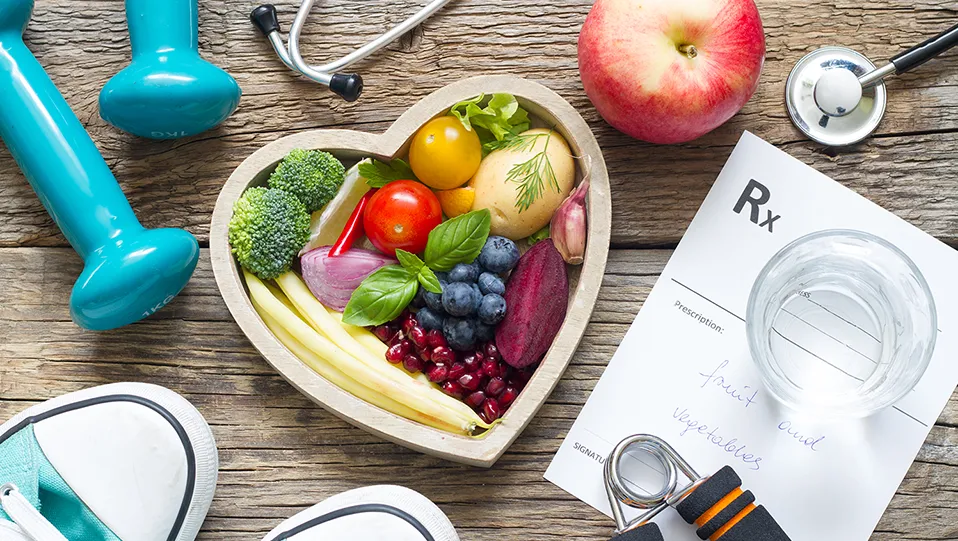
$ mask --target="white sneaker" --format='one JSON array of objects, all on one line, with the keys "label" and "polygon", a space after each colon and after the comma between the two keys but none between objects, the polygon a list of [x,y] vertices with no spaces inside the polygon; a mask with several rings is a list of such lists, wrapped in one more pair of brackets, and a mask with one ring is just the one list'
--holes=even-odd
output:
[{"label": "white sneaker", "polygon": [[184,398],[166,388],[140,383],[122,383],[97,387],[62,396],[29,408],[0,427],[0,541],[192,541],[196,536],[211,504],[217,478],[218,456],[212,432],[200,413]]},{"label": "white sneaker", "polygon": [[456,531],[446,516],[435,504],[419,493],[401,486],[379,485],[351,490],[334,496],[289,518],[267,534],[264,541],[460,541]]}]

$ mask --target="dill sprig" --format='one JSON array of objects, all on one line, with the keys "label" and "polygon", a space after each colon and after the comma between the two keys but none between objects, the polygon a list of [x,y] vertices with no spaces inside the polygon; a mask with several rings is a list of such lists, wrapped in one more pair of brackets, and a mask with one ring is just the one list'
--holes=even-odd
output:
[{"label": "dill sprig", "polygon": [[541,133],[515,136],[496,141],[489,145],[491,150],[509,150],[519,152],[532,151],[540,138],[545,138],[545,143],[542,150],[534,155],[527,161],[513,165],[507,173],[506,182],[512,182],[519,185],[517,190],[516,205],[520,212],[528,210],[534,202],[543,195],[548,183],[558,194],[561,190],[547,152],[552,134],[550,130],[548,133]]}]

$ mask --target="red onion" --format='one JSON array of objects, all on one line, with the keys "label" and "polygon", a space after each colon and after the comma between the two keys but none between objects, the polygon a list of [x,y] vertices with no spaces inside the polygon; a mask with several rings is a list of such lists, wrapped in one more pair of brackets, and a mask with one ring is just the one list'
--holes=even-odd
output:
[{"label": "red onion", "polygon": [[381,253],[354,247],[338,257],[329,257],[330,246],[323,246],[310,251],[302,256],[301,263],[303,279],[316,298],[325,306],[336,311],[343,311],[353,292],[365,278],[382,266],[399,263],[398,261]]}]

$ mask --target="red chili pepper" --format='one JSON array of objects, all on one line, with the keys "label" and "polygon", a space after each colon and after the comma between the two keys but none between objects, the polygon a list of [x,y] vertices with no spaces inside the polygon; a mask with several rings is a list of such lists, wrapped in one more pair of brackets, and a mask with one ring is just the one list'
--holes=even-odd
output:
[{"label": "red chili pepper", "polygon": [[364,235],[363,222],[363,214],[369,200],[379,188],[372,188],[364,194],[357,204],[347,221],[341,234],[333,246],[328,255],[332,257],[340,256],[351,248],[356,240]]}]

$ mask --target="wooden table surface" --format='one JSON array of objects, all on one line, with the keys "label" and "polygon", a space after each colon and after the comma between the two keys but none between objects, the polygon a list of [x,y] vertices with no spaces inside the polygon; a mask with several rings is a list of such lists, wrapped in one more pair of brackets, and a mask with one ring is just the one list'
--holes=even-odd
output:
[{"label": "wooden table surface", "polygon": [[[97,95],[107,79],[128,63],[130,51],[122,5],[118,0],[39,0],[25,39],[95,139],[145,225],[187,227],[205,246],[197,273],[182,295],[152,318],[124,329],[100,334],[80,330],[69,320],[67,296],[82,266],[25,181],[5,147],[0,152],[0,420],[38,401],[94,385],[131,380],[163,384],[189,397],[210,421],[218,441],[222,465],[218,490],[201,539],[256,540],[287,516],[342,490],[373,483],[399,483],[420,491],[438,503],[456,524],[464,541],[608,540],[612,521],[542,479],[542,474],[743,130],[748,129],[951,245],[958,243],[958,58],[950,54],[890,83],[888,115],[875,136],[855,147],[837,152],[808,142],[789,123],[783,105],[783,85],[792,63],[820,45],[849,44],[878,62],[956,22],[958,0],[759,0],[769,50],[759,90],[739,115],[713,133],[686,145],[659,148],[632,140],[605,125],[584,95],[577,73],[575,38],[590,6],[589,0],[458,0],[385,52],[359,66],[368,88],[360,101],[349,105],[318,86],[290,73],[246,20],[255,0],[200,0],[200,43],[203,56],[233,73],[245,92],[239,110],[219,129],[184,140],[154,142],[130,137],[105,124],[98,116]],[[333,127],[380,132],[419,98],[462,77],[507,72],[545,83],[572,103],[590,123],[605,153],[613,185],[613,249],[594,316],[571,366],[547,404],[493,470],[472,469],[412,452],[351,427],[305,399],[264,363],[235,325],[215,287],[206,250],[210,214],[219,189],[234,167],[254,150],[279,137],[304,130]],[[958,539],[958,399],[950,400],[872,538],[881,541]],[[302,46],[315,63],[372,37],[422,4],[421,0],[340,0],[319,2]],[[275,0],[284,26],[289,24],[297,5],[291,0]]]}]

